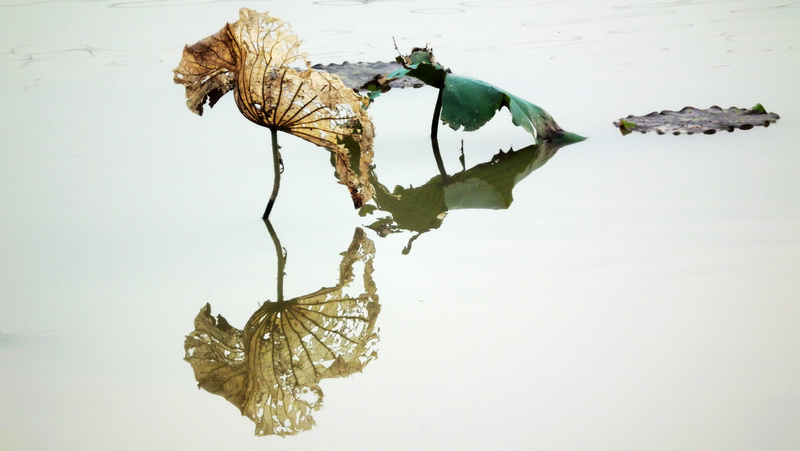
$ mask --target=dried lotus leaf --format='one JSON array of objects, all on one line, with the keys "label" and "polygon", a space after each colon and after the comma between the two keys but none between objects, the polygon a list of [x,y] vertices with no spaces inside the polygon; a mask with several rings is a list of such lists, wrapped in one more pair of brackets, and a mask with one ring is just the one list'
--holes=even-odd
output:
[{"label": "dried lotus leaf", "polygon": [[[300,41],[292,31],[288,24],[268,14],[242,8],[238,22],[225,25],[219,32],[184,49],[182,61],[175,70],[174,81],[185,86],[187,105],[192,112],[202,115],[204,104],[214,105],[219,98],[232,89],[236,103],[243,115],[256,124],[275,130],[292,134],[329,150],[334,154],[333,162],[340,182],[349,188],[354,205],[358,207],[371,198],[372,192],[368,180],[368,168],[372,160],[373,125],[364,108],[367,102],[353,90],[345,86],[337,76],[310,70],[304,55],[299,52]],[[297,63],[304,67],[298,69],[289,66]]]}]

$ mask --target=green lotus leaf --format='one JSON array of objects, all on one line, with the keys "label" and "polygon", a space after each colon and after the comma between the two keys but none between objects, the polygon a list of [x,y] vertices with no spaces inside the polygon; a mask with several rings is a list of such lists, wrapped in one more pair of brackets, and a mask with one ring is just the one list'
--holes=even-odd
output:
[{"label": "green lotus leaf", "polygon": [[440,88],[444,86],[448,70],[437,63],[429,63],[423,62],[398,69],[387,76],[388,79],[398,79],[405,76],[411,76],[433,87]]},{"label": "green lotus leaf", "polygon": [[543,109],[527,101],[485,82],[471,78],[448,73],[443,90],[441,120],[455,130],[463,127],[465,131],[472,131],[476,130],[492,119],[497,111],[503,107],[508,108],[511,113],[513,124],[521,127],[530,133],[538,140],[547,140],[562,139],[570,143],[581,141],[586,138],[562,130],[553,118]]}]

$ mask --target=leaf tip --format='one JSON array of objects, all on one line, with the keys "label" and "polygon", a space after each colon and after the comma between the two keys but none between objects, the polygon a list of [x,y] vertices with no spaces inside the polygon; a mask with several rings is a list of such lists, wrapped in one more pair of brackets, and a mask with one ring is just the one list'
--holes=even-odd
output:
[{"label": "leaf tip", "polygon": [[635,130],[636,126],[636,124],[632,122],[630,122],[624,119],[620,119],[618,127],[619,127],[620,131],[623,136],[630,134],[631,132]]},{"label": "leaf tip", "polygon": [[568,144],[577,143],[583,141],[588,138],[571,132],[563,132],[552,141],[564,144]]},{"label": "leaf tip", "polygon": [[751,114],[752,113],[761,114],[767,114],[767,112],[763,105],[759,103],[758,103],[750,109]]}]

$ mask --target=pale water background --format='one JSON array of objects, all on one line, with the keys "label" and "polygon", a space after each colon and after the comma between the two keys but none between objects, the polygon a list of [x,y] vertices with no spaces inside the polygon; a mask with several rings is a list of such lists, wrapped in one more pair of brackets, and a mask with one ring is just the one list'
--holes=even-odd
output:
[{"label": "pale water background", "polygon": [[[0,448],[5,450],[168,449],[359,449],[785,450],[800,449],[800,107],[800,4],[786,0],[672,1],[223,1],[0,1],[0,185],[2,265],[0,295]],[[402,50],[430,43],[443,65],[501,87],[547,109],[563,127],[590,139],[564,149],[515,188],[511,209],[451,211],[441,228],[420,236],[409,255],[400,255],[409,233],[382,238],[367,230],[377,247],[374,274],[382,306],[380,356],[360,374],[320,383],[326,397],[314,429],[291,438],[253,437],[253,424],[224,399],[198,389],[182,347],[196,313],[207,302],[239,329],[263,300],[275,298],[275,253],[260,216],[272,184],[268,132],[241,117],[230,94],[200,119],[185,108],[183,88],[171,82],[183,45],[204,38],[237,19],[240,6],[270,12],[292,23],[313,63],[393,59],[393,36]],[[282,134],[285,173],[272,221],[288,253],[287,298],[332,285],[354,229],[371,221],[355,214],[346,189],[335,183],[325,150]],[[383,95],[371,111],[377,130],[375,162],[383,184],[419,185],[437,173],[427,137],[435,91],[428,88]],[[620,135],[611,122],[626,115],[691,106],[751,107],[759,102],[782,117],[773,127],[705,136]],[[462,138],[468,166],[485,161],[498,149],[523,148],[531,139],[502,115],[473,134],[439,129],[446,167],[455,172]]]}]

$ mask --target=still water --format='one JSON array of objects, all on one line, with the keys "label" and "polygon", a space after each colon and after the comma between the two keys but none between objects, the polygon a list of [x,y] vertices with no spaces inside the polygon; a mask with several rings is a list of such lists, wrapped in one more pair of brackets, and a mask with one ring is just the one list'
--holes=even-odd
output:
[{"label": "still water", "polygon": [[[0,449],[166,449],[614,449],[797,449],[800,445],[800,169],[797,74],[800,67],[800,5],[782,0],[674,1],[358,1],[274,2],[0,0],[0,36],[2,263],[0,334]],[[184,44],[196,42],[237,19],[240,6],[270,12],[293,25],[312,63],[392,60],[399,49],[430,45],[442,65],[501,87],[546,109],[564,128],[590,138],[552,153],[515,185],[509,209],[452,209],[402,253],[416,232],[403,231],[383,237],[368,227],[376,218],[358,216],[345,188],[335,182],[326,151],[288,135],[280,136],[285,170],[271,225],[287,255],[282,290],[288,300],[338,285],[343,267],[351,264],[358,275],[350,291],[365,290],[380,307],[374,326],[378,356],[351,377],[322,379],[323,407],[311,413],[317,426],[293,437],[255,437],[253,422],[223,398],[198,389],[183,344],[204,304],[239,330],[265,301],[278,299],[278,260],[273,239],[260,218],[272,185],[269,133],[242,118],[229,94],[201,118],[186,110],[183,87],[171,83]],[[420,187],[438,174],[428,134],[435,89],[391,90],[369,109],[376,128],[374,168],[384,186]],[[750,107],[759,102],[782,117],[775,125],[712,135],[621,135],[611,122],[627,115],[690,106]],[[449,174],[466,168],[490,161],[499,150],[521,150],[533,142],[503,111],[484,128],[472,133],[439,128],[443,162]],[[347,260],[356,238],[375,247]]]}]

